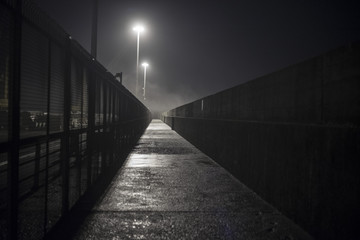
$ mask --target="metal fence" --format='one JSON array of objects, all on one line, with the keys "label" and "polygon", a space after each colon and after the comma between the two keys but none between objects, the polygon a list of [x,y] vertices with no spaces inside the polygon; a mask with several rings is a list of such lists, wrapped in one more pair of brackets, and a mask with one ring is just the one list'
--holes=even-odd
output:
[{"label": "metal fence", "polygon": [[30,1],[13,0],[0,0],[0,239],[42,239],[49,231],[74,205],[92,185],[114,167],[120,167],[125,153],[136,141],[149,122],[150,114],[147,108],[140,102],[94,59],[74,40]]}]

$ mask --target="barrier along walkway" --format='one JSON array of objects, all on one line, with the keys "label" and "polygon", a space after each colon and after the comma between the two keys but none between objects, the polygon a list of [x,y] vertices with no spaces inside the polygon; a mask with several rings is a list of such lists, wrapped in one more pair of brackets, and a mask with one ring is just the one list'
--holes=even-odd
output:
[{"label": "barrier along walkway", "polygon": [[159,120],[153,120],[140,140],[101,198],[88,214],[84,222],[70,237],[74,239],[313,239],[309,235],[227,172],[210,158],[205,155]]}]

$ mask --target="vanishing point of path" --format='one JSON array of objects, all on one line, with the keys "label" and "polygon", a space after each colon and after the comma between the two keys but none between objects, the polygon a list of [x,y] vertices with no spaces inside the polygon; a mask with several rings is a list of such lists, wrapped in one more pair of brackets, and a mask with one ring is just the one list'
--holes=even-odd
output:
[{"label": "vanishing point of path", "polygon": [[265,202],[211,159],[205,155],[159,120],[153,120],[124,165],[119,171],[102,197],[88,215],[73,239],[282,239],[312,239],[309,235],[275,209]]}]

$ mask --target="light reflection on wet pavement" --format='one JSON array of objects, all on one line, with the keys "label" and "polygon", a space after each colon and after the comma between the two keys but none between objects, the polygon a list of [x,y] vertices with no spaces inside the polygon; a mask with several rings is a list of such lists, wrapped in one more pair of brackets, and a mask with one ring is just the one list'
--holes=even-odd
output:
[{"label": "light reflection on wet pavement", "polygon": [[309,235],[261,199],[212,160],[202,153],[159,120],[153,120],[124,165],[118,173],[99,202],[92,210],[75,236],[75,239],[285,239],[312,239]]}]

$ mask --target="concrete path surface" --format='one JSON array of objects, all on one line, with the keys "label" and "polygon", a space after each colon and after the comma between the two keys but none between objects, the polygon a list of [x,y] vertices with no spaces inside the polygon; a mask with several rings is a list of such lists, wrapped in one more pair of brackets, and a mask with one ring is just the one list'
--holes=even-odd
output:
[{"label": "concrete path surface", "polygon": [[312,239],[309,235],[275,209],[265,202],[211,159],[202,153],[159,120],[153,120],[124,165],[119,171],[103,196],[89,214],[75,235],[74,239],[283,239]]}]

